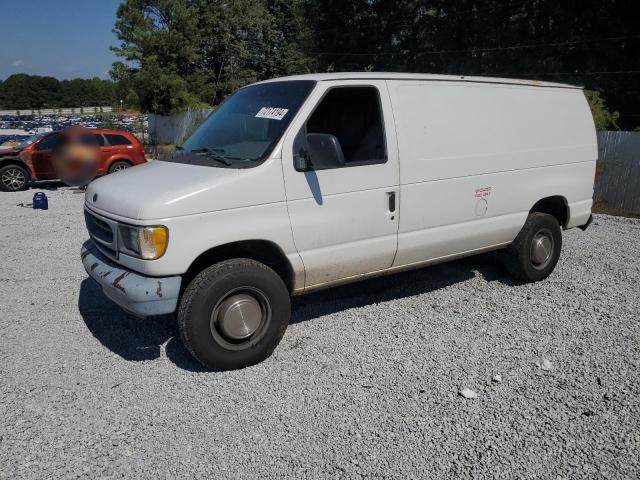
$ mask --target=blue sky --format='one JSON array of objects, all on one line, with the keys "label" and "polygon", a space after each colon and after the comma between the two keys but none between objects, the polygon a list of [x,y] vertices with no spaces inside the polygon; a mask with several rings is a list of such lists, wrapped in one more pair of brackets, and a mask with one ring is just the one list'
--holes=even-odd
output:
[{"label": "blue sky", "polygon": [[108,70],[116,57],[109,49],[109,45],[117,45],[117,39],[112,31],[115,21],[116,10],[121,0],[0,0],[0,79],[4,79],[15,73],[23,73],[53,76],[60,79],[100,77],[108,79]]}]

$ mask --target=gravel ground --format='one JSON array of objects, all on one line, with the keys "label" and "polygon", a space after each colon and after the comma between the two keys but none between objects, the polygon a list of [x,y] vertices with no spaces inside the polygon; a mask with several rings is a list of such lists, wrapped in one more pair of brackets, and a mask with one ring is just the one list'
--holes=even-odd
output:
[{"label": "gravel ground", "polygon": [[[390,478],[458,477],[633,478],[640,477],[640,323],[640,221],[598,215],[589,231],[567,231],[560,264],[549,280],[531,286],[513,283],[491,254],[314,294],[294,300],[293,321],[274,356],[258,366],[227,373],[205,373],[192,361],[176,337],[176,326],[171,318],[140,320],[127,315],[106,300],[86,276],[79,259],[80,245],[86,237],[82,217],[83,196],[49,183],[50,211],[17,208],[18,202],[29,202],[34,191],[0,195],[0,478],[124,477],[291,478],[349,477]],[[464,398],[459,392],[468,387],[478,398]]]}]

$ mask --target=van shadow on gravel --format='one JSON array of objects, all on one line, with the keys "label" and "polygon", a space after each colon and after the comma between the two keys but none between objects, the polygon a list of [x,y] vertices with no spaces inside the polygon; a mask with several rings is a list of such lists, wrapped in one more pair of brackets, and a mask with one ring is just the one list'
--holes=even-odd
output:
[{"label": "van shadow on gravel", "polygon": [[[518,284],[509,277],[496,255],[491,253],[455,261],[341,286],[302,296],[292,298],[292,323],[300,323],[349,309],[432,292],[471,279],[478,273],[487,281],[497,281],[512,286]],[[175,317],[171,315],[160,316],[141,319],[126,313],[104,296],[99,286],[90,277],[81,282],[78,304],[80,313],[89,330],[100,343],[127,361],[148,361],[160,358],[162,345],[169,360],[182,369],[196,372],[205,371],[190,355],[180,341]]]},{"label": "van shadow on gravel", "polygon": [[145,318],[138,318],[125,312],[105,296],[95,281],[87,278],[81,282],[78,304],[78,308],[83,319],[89,330],[98,341],[114,353],[129,361],[148,361],[160,358],[162,345],[165,345],[165,352],[167,356],[176,366],[189,371],[204,371],[200,364],[192,358],[179,339],[177,325],[175,319],[172,315],[168,315]]},{"label": "van shadow on gravel", "polygon": [[498,253],[492,252],[458,260],[349,284],[298,297],[293,298],[291,323],[298,323],[352,308],[399,299],[432,292],[473,278],[477,273],[489,282],[496,281],[509,286],[521,285],[509,275],[500,260]]}]

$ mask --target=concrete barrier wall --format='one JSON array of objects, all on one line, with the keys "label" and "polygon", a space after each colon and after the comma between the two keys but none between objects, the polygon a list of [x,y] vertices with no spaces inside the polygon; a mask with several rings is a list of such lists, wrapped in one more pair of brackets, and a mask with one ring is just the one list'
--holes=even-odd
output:
[{"label": "concrete barrier wall", "polygon": [[63,108],[22,109],[18,110],[0,110],[0,116],[29,116],[36,115],[34,116],[51,115],[90,115],[104,113],[109,113],[113,112],[113,108],[110,106],[91,106],[87,107]]}]

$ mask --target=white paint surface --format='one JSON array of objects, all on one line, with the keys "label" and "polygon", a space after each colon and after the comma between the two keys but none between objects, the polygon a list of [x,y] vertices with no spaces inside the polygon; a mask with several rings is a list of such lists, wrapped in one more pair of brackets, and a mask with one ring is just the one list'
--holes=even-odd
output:
[{"label": "white paint surface", "polygon": [[[170,235],[168,252],[159,260],[145,261],[121,255],[120,261],[129,268],[154,276],[184,273],[199,254],[218,245],[248,239],[269,240],[280,247],[295,270],[295,290],[313,289],[343,281],[462,256],[510,244],[521,229],[533,204],[548,196],[563,196],[570,210],[569,227],[585,224],[590,214],[597,147],[593,121],[582,90],[567,86],[527,81],[396,74],[355,74],[312,75],[292,78],[316,79],[318,83],[267,161],[255,168],[237,170],[155,162],[100,179],[89,186],[86,197],[88,206],[104,216],[127,223],[167,225]],[[346,85],[370,85],[379,90],[384,120],[388,159],[387,163],[302,173],[293,168],[293,140],[327,89]],[[388,210],[388,193],[396,193],[396,212]],[[99,193],[99,202],[92,203],[93,193]]]}]

